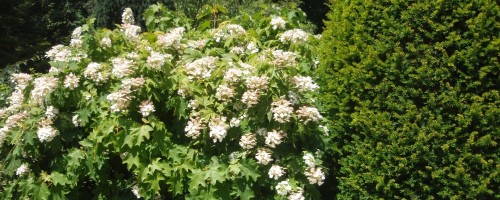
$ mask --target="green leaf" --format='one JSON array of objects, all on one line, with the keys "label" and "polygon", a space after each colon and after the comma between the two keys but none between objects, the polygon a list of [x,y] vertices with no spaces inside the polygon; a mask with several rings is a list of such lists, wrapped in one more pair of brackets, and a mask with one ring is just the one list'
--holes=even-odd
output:
[{"label": "green leaf", "polygon": [[148,165],[148,168],[150,168],[149,172],[147,173],[152,174],[158,171],[159,172],[164,173],[164,170],[168,168],[168,165],[166,163],[162,163],[160,158],[155,159],[152,163]]},{"label": "green leaf", "polygon": [[65,175],[55,171],[53,172],[52,172],[50,176],[51,176],[51,179],[54,184],[55,185],[59,185],[63,186],[70,183],[70,182],[66,176]]},{"label": "green leaf", "polygon": [[127,164],[127,167],[129,170],[132,169],[133,166],[140,167],[140,159],[138,155],[136,156],[135,156],[131,153],[129,153],[126,158],[127,159],[123,160],[123,163]]},{"label": "green leaf", "polygon": [[241,173],[245,178],[247,181],[251,179],[252,179],[255,181],[261,176],[258,170],[258,166],[255,162],[255,161],[242,160],[241,163]]},{"label": "green leaf", "polygon": [[47,186],[44,182],[42,182],[39,188],[38,187],[38,191],[32,196],[37,200],[46,200],[48,199],[50,195],[50,191]]},{"label": "green leaf", "polygon": [[240,199],[245,200],[254,199],[255,197],[254,191],[252,189],[249,185],[249,183],[241,179],[238,179],[232,187],[232,191],[233,191],[232,195],[235,195],[240,197]]},{"label": "green leaf", "polygon": [[124,145],[128,145],[131,149],[134,145],[134,138],[136,138],[132,135],[126,135],[124,139],[124,144],[123,142],[122,148]]},{"label": "green leaf", "polygon": [[156,173],[152,176],[148,176],[149,180],[147,180],[145,181],[151,185],[150,189],[151,189],[156,193],[158,193],[159,192],[161,188],[160,185],[160,181],[166,180],[165,179],[165,177],[159,173]]},{"label": "green leaf", "polygon": [[88,109],[82,108],[84,109],[80,109],[74,113],[78,115],[78,119],[80,120],[79,124],[82,126],[86,126],[89,122],[91,114],[91,113]]},{"label": "green leaf", "polygon": [[68,166],[74,166],[72,167],[80,166],[80,160],[84,159],[84,155],[82,151],[78,149],[74,149],[70,151],[68,155],[69,159],[68,160]]},{"label": "green leaf", "polygon": [[217,157],[213,156],[211,160],[212,160],[212,162],[208,167],[208,169],[205,174],[205,180],[210,180],[210,184],[213,185],[214,185],[218,182],[220,183],[224,182],[227,178],[225,170],[227,167],[226,165],[222,164],[219,163]]},{"label": "green leaf", "polygon": [[131,134],[137,136],[137,143],[135,144],[140,145],[143,141],[144,143],[145,139],[149,139],[150,137],[150,133],[153,129],[151,126],[147,125],[141,125],[143,126],[131,128]]},{"label": "green leaf", "polygon": [[189,175],[187,176],[190,178],[189,183],[189,191],[192,193],[198,191],[199,185],[206,187],[205,177],[205,173],[202,170],[198,169],[193,169]]}]

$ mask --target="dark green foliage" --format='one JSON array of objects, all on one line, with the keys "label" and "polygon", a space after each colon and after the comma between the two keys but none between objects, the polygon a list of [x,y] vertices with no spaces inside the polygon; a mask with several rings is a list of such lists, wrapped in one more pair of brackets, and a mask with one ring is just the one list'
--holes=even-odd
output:
[{"label": "dark green foliage", "polygon": [[2,2],[0,9],[0,19],[2,23],[0,23],[0,68],[4,68],[7,65],[15,65],[21,67],[23,71],[27,71],[27,67],[32,67],[41,71],[48,66],[44,58],[45,52],[51,46],[59,42],[68,40],[67,37],[76,26],[83,23],[86,16],[85,8],[86,4],[84,1],[54,0],[42,0],[44,1],[34,0],[20,1],[14,0],[7,0]]},{"label": "dark green foliage", "polygon": [[323,31],[323,27],[324,25],[323,21],[326,20],[326,14],[329,10],[327,5],[326,4],[327,0],[323,0],[305,1],[303,0],[301,6],[300,6],[303,11],[308,15],[308,19],[317,26],[316,33],[320,33]]},{"label": "dark green foliage", "polygon": [[457,0],[439,1],[432,0],[412,1],[397,1],[331,0],[331,8],[323,37],[320,72],[323,86],[323,101],[332,121],[332,134],[336,134],[340,167],[331,168],[331,172],[337,176],[339,193],[337,199],[499,199],[500,165],[500,149],[498,145],[500,133],[500,66],[498,60],[499,51],[500,13],[498,2],[491,0],[461,1]]}]

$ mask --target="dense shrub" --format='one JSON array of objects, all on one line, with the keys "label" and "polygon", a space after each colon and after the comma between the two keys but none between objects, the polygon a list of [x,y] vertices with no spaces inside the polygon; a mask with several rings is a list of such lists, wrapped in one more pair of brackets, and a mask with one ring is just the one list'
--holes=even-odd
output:
[{"label": "dense shrub", "polygon": [[141,32],[129,8],[122,15],[122,24],[114,30],[94,29],[93,20],[73,31],[70,45],[56,45],[46,54],[51,60],[51,68],[48,74],[13,74],[14,89],[8,100],[8,106],[0,110],[1,121],[0,136],[0,199],[128,199],[132,198],[157,199],[319,199],[318,186],[326,180],[322,159],[328,138],[322,117],[315,105],[318,86],[310,76],[315,65],[317,38],[305,31],[305,15],[299,10],[261,5],[258,12],[244,13],[227,21],[218,20],[224,13],[222,7],[211,7],[221,13],[201,13],[199,26],[191,25],[184,15],[170,11],[160,4],[150,7],[145,13],[145,22],[149,32]]},{"label": "dense shrub", "polygon": [[338,199],[499,199],[500,165],[500,149],[498,145],[500,133],[500,66],[498,60],[500,44],[499,7],[498,2],[491,0],[463,1],[458,0],[438,1],[433,0],[411,1],[396,1],[332,0],[321,47],[320,71],[324,94],[321,98],[332,122],[331,129],[336,138],[340,166],[333,169],[338,181]]}]

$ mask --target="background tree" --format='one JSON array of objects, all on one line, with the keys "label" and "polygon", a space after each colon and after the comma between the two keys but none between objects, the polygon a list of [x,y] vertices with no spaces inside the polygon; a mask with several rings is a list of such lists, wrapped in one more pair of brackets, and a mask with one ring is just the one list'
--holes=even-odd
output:
[{"label": "background tree", "polygon": [[79,24],[83,23],[88,14],[86,11],[86,1],[80,1],[58,0],[26,1],[7,0],[2,2],[2,6],[0,9],[0,19],[2,23],[0,23],[0,64],[1,68],[15,64],[20,67],[25,71],[30,67],[37,69],[47,69],[48,65],[44,56],[47,49],[59,42],[68,40],[69,33]]}]

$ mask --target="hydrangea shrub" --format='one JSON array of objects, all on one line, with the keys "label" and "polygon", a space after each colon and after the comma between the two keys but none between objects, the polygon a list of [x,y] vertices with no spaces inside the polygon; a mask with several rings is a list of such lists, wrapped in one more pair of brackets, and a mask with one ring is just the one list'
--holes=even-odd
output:
[{"label": "hydrangea shrub", "polygon": [[[124,9],[122,23],[116,30],[94,29],[91,20],[74,31],[69,45],[57,45],[47,52],[52,67],[49,73],[38,76],[25,74],[14,74],[11,80],[17,85],[9,98],[9,105],[1,110],[0,153],[2,160],[0,178],[0,196],[5,199],[31,198],[39,199],[88,198],[122,198],[253,199],[319,199],[318,187],[325,181],[325,170],[322,166],[323,150],[329,137],[322,115],[316,107],[318,86],[310,75],[316,64],[315,47],[318,43],[317,37],[304,30],[304,16],[301,11],[270,7],[258,13],[244,14],[238,18],[202,27],[193,26],[180,14],[173,21],[147,20],[148,33],[135,24],[132,10]],[[161,5],[153,5],[144,18],[159,17],[163,13],[173,14]]]}]

